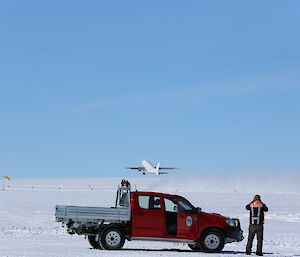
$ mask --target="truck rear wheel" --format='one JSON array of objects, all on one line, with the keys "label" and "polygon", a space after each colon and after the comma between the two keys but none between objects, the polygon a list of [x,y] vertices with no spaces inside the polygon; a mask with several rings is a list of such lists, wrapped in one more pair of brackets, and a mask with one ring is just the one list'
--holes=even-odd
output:
[{"label": "truck rear wheel", "polygon": [[102,230],[102,231],[99,236],[99,243],[102,249],[107,250],[117,250],[122,248],[125,242],[125,238],[124,234],[119,228],[112,226],[114,227],[112,227],[109,226]]},{"label": "truck rear wheel", "polygon": [[89,235],[88,238],[88,240],[90,244],[94,249],[98,249],[101,250],[100,244],[99,243],[97,239],[96,241],[96,236],[94,235]]},{"label": "truck rear wheel", "polygon": [[220,231],[215,229],[211,229],[207,231],[206,231],[201,238],[201,248],[202,248],[204,252],[210,253],[214,253],[221,252],[224,247],[224,237]]}]

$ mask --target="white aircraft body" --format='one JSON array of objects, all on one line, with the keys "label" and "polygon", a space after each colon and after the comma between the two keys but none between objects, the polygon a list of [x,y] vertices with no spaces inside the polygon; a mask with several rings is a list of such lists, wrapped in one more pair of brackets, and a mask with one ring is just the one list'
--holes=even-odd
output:
[{"label": "white aircraft body", "polygon": [[173,167],[160,167],[160,165],[159,161],[156,167],[152,165],[149,161],[145,160],[142,160],[141,165],[142,163],[142,166],[136,167],[127,167],[127,169],[136,170],[142,172],[143,176],[144,174],[145,176],[146,172],[152,174],[160,175],[161,174],[168,174],[168,172],[164,172],[160,170],[168,170],[177,169]]}]

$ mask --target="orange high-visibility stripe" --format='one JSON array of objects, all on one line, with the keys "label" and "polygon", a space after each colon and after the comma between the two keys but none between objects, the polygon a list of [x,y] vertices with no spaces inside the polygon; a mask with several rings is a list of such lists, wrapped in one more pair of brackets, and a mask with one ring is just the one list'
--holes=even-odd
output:
[{"label": "orange high-visibility stripe", "polygon": [[250,206],[255,207],[262,207],[263,205],[261,201],[257,200],[255,201],[250,204]]}]

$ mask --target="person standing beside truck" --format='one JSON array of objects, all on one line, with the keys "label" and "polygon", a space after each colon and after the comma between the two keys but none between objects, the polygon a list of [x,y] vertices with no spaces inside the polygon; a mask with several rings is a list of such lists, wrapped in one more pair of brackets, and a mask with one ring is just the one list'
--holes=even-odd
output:
[{"label": "person standing beside truck", "polygon": [[260,195],[255,195],[255,196],[252,202],[247,205],[246,204],[246,209],[250,211],[250,220],[249,229],[248,240],[246,248],[246,254],[250,256],[251,252],[252,246],[255,235],[257,236],[257,246],[256,255],[261,256],[263,256],[262,250],[263,242],[264,219],[264,212],[268,212],[268,208],[261,200],[261,199]]}]

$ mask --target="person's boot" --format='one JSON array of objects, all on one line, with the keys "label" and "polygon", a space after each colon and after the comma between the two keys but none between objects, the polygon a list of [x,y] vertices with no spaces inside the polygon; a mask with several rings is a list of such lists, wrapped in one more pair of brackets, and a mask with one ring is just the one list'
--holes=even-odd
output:
[{"label": "person's boot", "polygon": [[264,255],[260,252],[256,252],[256,255],[258,256],[262,256]]},{"label": "person's boot", "polygon": [[247,251],[246,249],[246,255],[251,255],[251,251]]}]

